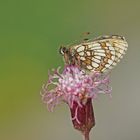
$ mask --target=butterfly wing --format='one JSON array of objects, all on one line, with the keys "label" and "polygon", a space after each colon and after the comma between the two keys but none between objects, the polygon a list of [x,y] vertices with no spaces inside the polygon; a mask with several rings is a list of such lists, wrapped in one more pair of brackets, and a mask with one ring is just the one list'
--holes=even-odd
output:
[{"label": "butterfly wing", "polygon": [[73,46],[73,48],[75,51],[76,52],[74,57],[77,61],[78,65],[80,65],[80,67],[87,69],[91,71],[103,72],[107,70],[111,69],[118,63],[125,53],[127,49],[128,45],[124,37],[119,36],[115,35],[111,35],[113,36],[105,36],[99,37],[91,41],[87,42],[77,45]]}]

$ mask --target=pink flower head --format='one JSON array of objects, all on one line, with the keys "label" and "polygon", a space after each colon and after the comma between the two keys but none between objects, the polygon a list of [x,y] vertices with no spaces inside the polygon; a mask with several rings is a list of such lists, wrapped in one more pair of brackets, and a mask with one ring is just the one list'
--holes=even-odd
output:
[{"label": "pink flower head", "polygon": [[82,70],[78,67],[74,65],[68,65],[67,67],[66,65],[62,73],[60,73],[59,68],[57,70],[53,70],[53,74],[49,74],[49,79],[47,83],[43,86],[41,94],[42,95],[42,99],[45,104],[47,104],[49,110],[52,111],[54,107],[58,104],[63,101],[68,104],[70,108],[73,125],[75,129],[77,129],[82,132],[85,138],[85,140],[89,140],[89,133],[91,129],[95,124],[95,121],[93,108],[92,103],[92,99],[95,99],[99,93],[110,93],[111,90],[108,85],[109,85],[109,77],[110,76],[95,72],[86,73],[86,71]]},{"label": "pink flower head", "polygon": [[76,66],[72,65],[68,65],[67,67],[66,65],[61,75],[60,70],[60,66],[57,70],[53,70],[53,75],[49,74],[49,79],[47,83],[43,86],[42,91],[41,93],[43,102],[47,104],[49,110],[53,112],[53,108],[62,101],[66,102],[72,109],[74,102],[76,102],[81,108],[87,101],[87,99],[95,99],[99,93],[110,93],[111,89],[109,87],[109,75],[105,75],[100,73],[94,72],[87,73],[83,70],[80,69]]}]

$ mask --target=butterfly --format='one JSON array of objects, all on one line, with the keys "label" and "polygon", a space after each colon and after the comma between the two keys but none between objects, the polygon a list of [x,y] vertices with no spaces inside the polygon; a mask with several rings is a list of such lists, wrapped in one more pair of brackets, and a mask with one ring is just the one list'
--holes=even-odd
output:
[{"label": "butterfly", "polygon": [[123,36],[116,35],[113,35],[109,36],[101,36],[96,38],[92,40],[87,40],[78,44],[75,44],[68,47],[60,47],[60,53],[63,55],[65,63],[79,66],[79,67],[89,71],[104,72],[111,69],[118,63],[125,53],[128,47],[128,43],[127,42]]}]

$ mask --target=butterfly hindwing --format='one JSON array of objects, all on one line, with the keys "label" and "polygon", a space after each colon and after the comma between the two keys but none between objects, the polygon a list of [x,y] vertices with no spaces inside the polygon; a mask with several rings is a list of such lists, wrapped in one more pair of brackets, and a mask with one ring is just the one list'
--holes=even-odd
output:
[{"label": "butterfly hindwing", "polygon": [[103,36],[95,39],[95,40],[82,43],[78,45],[76,45],[72,47],[75,51],[76,52],[74,56],[76,60],[80,61],[78,64],[82,67],[91,71],[94,71],[103,72],[109,69],[111,69],[118,63],[125,53],[125,52],[127,49],[128,45],[124,38],[120,36],[115,36],[116,35],[112,36]]}]

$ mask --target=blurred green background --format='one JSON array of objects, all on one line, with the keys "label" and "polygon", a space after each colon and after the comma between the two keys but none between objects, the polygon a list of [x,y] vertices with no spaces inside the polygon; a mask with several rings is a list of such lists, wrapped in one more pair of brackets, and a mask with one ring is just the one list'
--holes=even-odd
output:
[{"label": "blurred green background", "polygon": [[112,99],[102,94],[94,103],[94,108],[96,119],[96,125],[92,130],[91,135],[91,139],[98,140],[140,140],[140,111],[139,107],[140,89],[140,37],[140,0],[135,0],[131,1],[127,0],[76,0],[61,0],[57,1],[51,0],[1,0],[0,3],[0,140],[59,140],[69,140],[73,139],[78,140],[82,139],[81,135],[78,131],[74,130],[71,123],[69,110],[66,104],[63,104],[56,108],[53,113],[48,112],[45,106],[41,101],[40,92],[42,84],[47,80],[48,69],[56,68],[63,65],[62,57],[58,53],[59,46],[72,43],[76,40],[80,40],[80,37],[83,33],[88,31],[92,33],[92,37],[96,37],[100,35],[111,34],[117,34],[125,36],[129,43],[129,47],[127,54],[118,66],[112,71],[111,78],[111,84],[113,88],[112,94],[113,98]]}]

